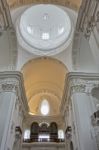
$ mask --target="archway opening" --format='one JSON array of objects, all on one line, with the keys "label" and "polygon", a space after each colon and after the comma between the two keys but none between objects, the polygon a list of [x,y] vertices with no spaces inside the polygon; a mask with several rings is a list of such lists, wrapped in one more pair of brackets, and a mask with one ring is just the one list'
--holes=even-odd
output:
[{"label": "archway opening", "polygon": [[26,93],[27,98],[29,107],[29,110],[32,115],[46,116],[59,115],[60,111],[59,110],[62,98],[64,86],[64,83],[66,75],[68,72],[68,70],[64,64],[57,60],[52,58],[46,57],[42,57],[40,58],[39,58],[31,60],[24,65],[22,69],[23,76],[24,78],[24,82]]}]

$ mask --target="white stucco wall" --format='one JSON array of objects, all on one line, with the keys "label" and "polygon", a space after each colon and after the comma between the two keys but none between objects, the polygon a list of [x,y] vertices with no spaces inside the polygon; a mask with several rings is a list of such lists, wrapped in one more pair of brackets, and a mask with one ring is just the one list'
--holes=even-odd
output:
[{"label": "white stucco wall", "polygon": [[5,31],[4,30],[1,36],[0,37],[0,71],[11,71],[16,70],[16,64],[17,56],[17,52],[16,37],[14,32],[12,32],[14,31],[9,29]]}]

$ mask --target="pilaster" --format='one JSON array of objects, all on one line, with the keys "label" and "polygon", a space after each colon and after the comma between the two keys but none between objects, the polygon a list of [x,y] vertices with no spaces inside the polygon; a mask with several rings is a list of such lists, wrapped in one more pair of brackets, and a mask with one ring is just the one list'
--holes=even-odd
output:
[{"label": "pilaster", "polygon": [[[16,139],[15,132],[16,127],[18,127],[22,129],[22,121],[24,117],[25,117],[28,112],[28,107],[25,92],[23,82],[22,74],[19,72],[1,72],[0,75],[0,120],[1,118],[0,125],[0,149],[4,150],[7,149],[12,149],[14,143]],[[18,145],[22,146],[20,144]],[[20,142],[20,140],[18,141]]]},{"label": "pilaster", "polygon": [[[87,149],[93,150],[97,150],[98,146],[97,137],[91,122],[91,116],[93,115],[94,111],[94,109],[92,108],[94,104],[94,99],[92,94],[93,89],[99,88],[99,74],[94,74],[76,73],[69,73],[67,78],[66,78],[64,91],[62,104],[61,107],[62,114],[64,115],[64,118],[67,123],[67,127],[70,126],[72,130],[71,129],[72,138],[69,140],[73,141],[74,147],[80,150],[89,150]],[[71,124],[67,121],[71,120]],[[69,111],[69,108],[71,108],[71,111]],[[86,140],[87,140],[87,144],[86,145]],[[84,134],[85,132],[86,134],[86,135]],[[87,139],[86,138],[87,136]]]}]

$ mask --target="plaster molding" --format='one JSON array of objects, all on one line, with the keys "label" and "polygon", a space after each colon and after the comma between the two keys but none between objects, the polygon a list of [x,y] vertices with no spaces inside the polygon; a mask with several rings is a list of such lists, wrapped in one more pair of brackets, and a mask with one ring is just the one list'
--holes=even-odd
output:
[{"label": "plaster molding", "polygon": [[79,3],[77,0],[77,2],[69,0],[30,0],[32,1],[24,0],[13,0],[15,1],[11,0],[8,0],[8,3],[11,9],[12,9],[22,6],[32,4],[41,4],[39,3],[48,4],[46,3],[50,4],[48,3],[56,5],[60,5],[71,8],[72,9],[78,11],[78,10],[80,6],[81,1],[79,0]]},{"label": "plaster molding", "polygon": [[0,0],[0,10],[1,10],[0,14],[1,28],[6,28],[10,27],[11,29],[12,25],[13,27],[11,17],[10,13],[9,6],[6,0]]},{"label": "plaster molding", "polygon": [[15,88],[17,87],[13,84],[2,84],[2,90],[7,92],[12,91],[10,92],[16,91]]},{"label": "plaster molding", "polygon": [[65,82],[64,94],[63,94],[61,106],[61,111],[64,113],[68,105],[70,105],[71,98],[72,94],[76,93],[80,93],[93,94],[91,93],[93,88],[98,87],[99,87],[99,74],[86,73],[82,73],[74,72],[72,73],[70,73],[68,74],[66,79]]},{"label": "plaster molding", "polygon": [[[36,89],[38,90],[34,91],[32,95],[30,95],[32,96],[28,98],[28,100],[29,98],[28,103],[32,100],[33,100],[34,97],[39,94],[43,94],[44,95],[49,94],[55,97],[59,100],[61,99],[61,96],[59,95],[58,94],[56,91],[48,89]],[[61,93],[61,95],[62,95],[62,94]]]},{"label": "plaster molding", "polygon": [[30,115],[29,114],[25,117],[27,118],[24,118],[24,123],[28,125],[26,126],[30,126],[33,122],[37,121],[36,122],[40,123],[45,122],[49,123],[53,122],[57,122],[58,126],[62,126],[63,124],[63,117],[61,115],[53,116],[46,116],[42,117],[44,116]]},{"label": "plaster molding", "polygon": [[80,8],[78,19],[77,23],[76,30],[84,33],[84,35],[88,40],[90,37],[91,33],[93,30],[96,25],[97,27],[97,25],[99,22],[99,9],[98,5],[99,7],[99,1],[97,0],[92,1],[94,0],[84,0],[82,3],[81,7]]},{"label": "plaster molding", "polygon": [[83,79],[72,79],[70,82],[71,90],[72,95],[74,93],[91,93],[91,91],[94,87],[98,87],[99,85],[99,80],[92,80],[94,81],[86,79],[85,80]]},{"label": "plaster molding", "polygon": [[14,79],[8,78],[4,78],[6,79],[0,79],[0,92],[16,92],[17,90],[18,85],[19,87],[19,83],[16,79],[12,78]]},{"label": "plaster molding", "polygon": [[79,59],[79,55],[80,51],[81,41],[82,37],[86,37],[84,38],[88,41],[86,42],[89,42],[89,40],[95,28],[95,27],[99,26],[99,1],[97,0],[83,0],[80,8],[79,11],[76,27],[74,35],[73,48],[73,62],[74,66],[73,64],[75,71],[78,67],[79,69],[79,63],[77,62],[81,61]]},{"label": "plaster molding", "polygon": [[22,109],[25,113],[28,112],[28,106],[26,97],[25,92],[24,86],[23,83],[23,78],[21,73],[16,71],[12,71],[8,72],[0,72],[0,92],[14,92],[16,93],[16,97],[18,102],[15,102],[21,105],[19,106],[22,106]]},{"label": "plaster molding", "polygon": [[[74,31],[73,20],[69,17],[71,26],[71,30],[69,35],[66,41],[65,39],[62,45],[61,41],[60,43],[61,44],[53,48],[49,49],[49,47],[45,47],[48,49],[50,50],[45,51],[47,50],[43,50],[46,49],[41,47],[41,48],[35,46],[35,41],[33,42],[31,41],[32,40],[28,38],[29,40],[27,41],[24,37],[26,37],[26,35],[25,36],[23,35],[28,33],[25,32],[25,30],[21,32],[20,25],[22,29],[22,23],[20,23],[24,21],[20,21],[22,18],[22,16],[24,17],[24,12],[23,15],[21,15],[21,18],[20,15],[17,19],[16,24],[16,31],[18,42],[21,47],[22,48],[27,51],[36,55],[41,56],[52,56],[64,51],[68,48],[68,45],[69,47],[72,43]],[[40,43],[41,42],[45,42],[41,39],[38,39]],[[49,42],[53,41],[51,40],[51,38]],[[30,42],[31,42],[33,43],[31,45]],[[26,12],[29,8],[26,10],[25,10]],[[44,41],[47,42],[48,44],[48,41]],[[66,15],[70,16],[68,14]],[[52,2],[51,4],[53,4]],[[60,8],[62,8],[61,6]],[[67,14],[67,11],[66,12]],[[62,36],[61,37],[62,39]],[[59,38],[58,39],[59,41]],[[28,42],[25,42],[26,41]],[[52,43],[53,45],[53,42]],[[33,44],[34,43],[34,46]]]}]

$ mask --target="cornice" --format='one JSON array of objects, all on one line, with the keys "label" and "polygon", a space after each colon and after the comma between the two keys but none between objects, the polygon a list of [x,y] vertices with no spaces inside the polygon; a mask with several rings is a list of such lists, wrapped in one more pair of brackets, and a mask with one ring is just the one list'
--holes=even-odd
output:
[{"label": "cornice", "polygon": [[73,78],[78,78],[79,77],[81,79],[96,80],[99,80],[99,73],[90,73],[76,72],[71,72],[67,74],[68,81],[69,80]]},{"label": "cornice", "polygon": [[57,122],[57,123],[60,127],[63,123],[63,119],[61,115],[57,115],[47,116],[40,116],[27,114],[27,115],[24,121],[29,127],[31,123],[36,121],[36,122],[40,123],[45,122],[49,123],[53,122]]}]

